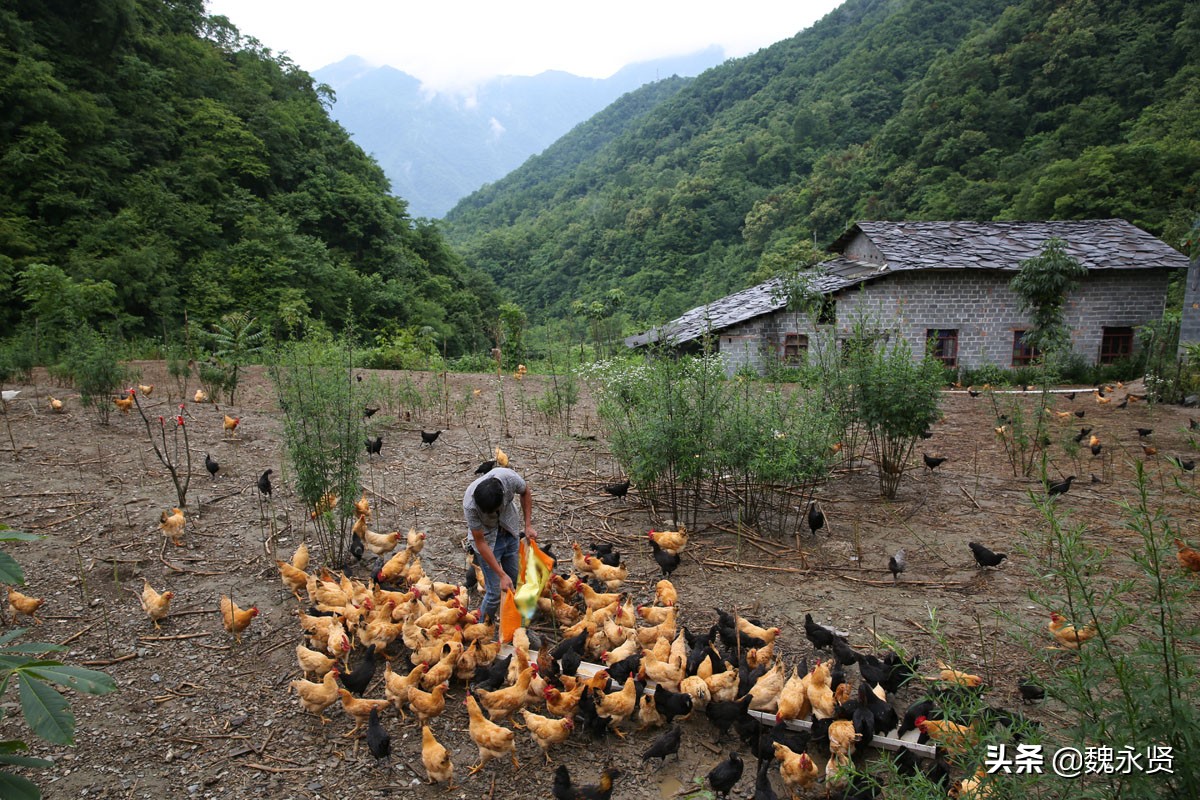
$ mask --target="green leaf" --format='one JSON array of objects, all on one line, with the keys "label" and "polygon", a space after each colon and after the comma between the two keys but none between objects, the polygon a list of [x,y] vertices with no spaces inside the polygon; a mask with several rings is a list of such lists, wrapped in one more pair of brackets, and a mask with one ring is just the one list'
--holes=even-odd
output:
[{"label": "green leaf", "polygon": [[8,740],[4,741],[0,741],[0,754],[8,754],[28,749],[28,745],[24,741],[18,740]]},{"label": "green leaf", "polygon": [[8,800],[41,800],[42,796],[37,786],[25,778],[5,772],[0,772],[0,796]]},{"label": "green leaf", "polygon": [[20,585],[24,583],[23,571],[18,563],[11,556],[0,550],[0,583]]},{"label": "green leaf", "polygon": [[[0,754],[0,764],[37,768],[48,768],[54,766],[54,762],[49,760],[35,757],[8,755],[10,754]],[[7,797],[1,793],[0,796]]]},{"label": "green leaf", "polygon": [[41,535],[9,529],[0,531],[0,542],[7,541],[36,541],[44,538]]},{"label": "green leaf", "polygon": [[27,674],[89,694],[98,695],[109,693],[116,690],[116,684],[110,676],[100,671],[60,664],[56,662],[49,662],[44,664],[30,665],[23,670]]},{"label": "green leaf", "polygon": [[27,642],[0,648],[0,653],[7,654],[27,653],[28,654],[42,654],[42,653],[63,651],[67,649],[65,646],[42,642]]},{"label": "green leaf", "polygon": [[22,712],[29,727],[36,735],[54,744],[73,745],[74,719],[67,702],[57,690],[40,679],[18,672]]},{"label": "green leaf", "polygon": [[18,628],[0,635],[0,646],[1,646],[23,634],[28,629],[24,628]]}]

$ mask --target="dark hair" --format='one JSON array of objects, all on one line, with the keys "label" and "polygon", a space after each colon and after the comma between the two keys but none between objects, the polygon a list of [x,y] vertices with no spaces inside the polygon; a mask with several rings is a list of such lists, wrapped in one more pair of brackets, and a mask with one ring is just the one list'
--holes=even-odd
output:
[{"label": "dark hair", "polygon": [[503,486],[499,478],[492,476],[481,481],[474,489],[473,496],[475,503],[479,510],[485,513],[492,513],[498,510],[502,504],[504,495]]}]

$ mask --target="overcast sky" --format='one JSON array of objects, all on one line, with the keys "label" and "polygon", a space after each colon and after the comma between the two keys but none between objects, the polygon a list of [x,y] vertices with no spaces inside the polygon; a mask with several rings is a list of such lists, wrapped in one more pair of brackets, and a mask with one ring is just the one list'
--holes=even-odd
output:
[{"label": "overcast sky", "polygon": [[695,52],[712,44],[722,45],[728,58],[741,56],[797,34],[840,4],[840,0],[609,0],[600,4],[560,0],[457,0],[207,0],[208,13],[227,16],[243,35],[254,37],[276,54],[284,53],[309,73],[352,54],[395,67],[422,80],[431,88],[461,87],[494,75],[532,75],[552,68],[587,77],[607,77],[628,63]]}]

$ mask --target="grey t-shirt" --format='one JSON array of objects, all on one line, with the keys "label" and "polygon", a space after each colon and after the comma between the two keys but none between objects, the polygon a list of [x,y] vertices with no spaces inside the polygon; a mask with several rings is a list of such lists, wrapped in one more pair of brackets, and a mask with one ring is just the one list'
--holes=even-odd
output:
[{"label": "grey t-shirt", "polygon": [[[494,547],[501,527],[518,537],[523,528],[523,517],[515,501],[516,495],[526,492],[526,483],[519,474],[509,468],[497,467],[478,478],[469,485],[464,493],[463,504],[464,517],[469,531],[481,529],[485,531],[485,539],[490,547]],[[502,503],[496,512],[484,513],[476,505],[473,494],[476,487],[480,482],[491,477],[497,477],[502,485],[504,494]]]}]

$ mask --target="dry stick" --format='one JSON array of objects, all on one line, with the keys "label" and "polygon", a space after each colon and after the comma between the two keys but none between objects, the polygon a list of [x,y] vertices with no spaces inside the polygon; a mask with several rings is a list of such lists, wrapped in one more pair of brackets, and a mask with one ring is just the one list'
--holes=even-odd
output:
[{"label": "dry stick", "polygon": [[60,646],[64,646],[80,638],[98,623],[94,623],[87,626],[76,633],[58,643]]},{"label": "dry stick", "polygon": [[982,511],[982,508],[974,497],[960,484],[958,487],[967,498],[974,504],[976,508]]},{"label": "dry stick", "polygon": [[108,666],[138,658],[138,653],[132,653],[127,655],[111,659],[95,660],[84,661],[79,663],[85,666]]},{"label": "dry stick", "polygon": [[809,574],[811,570],[800,569],[789,567],[777,567],[726,561],[714,559],[697,559],[699,563],[711,566],[721,566],[752,569],[799,574]]},{"label": "dry stick", "polygon": [[138,636],[139,641],[170,641],[190,639],[209,635],[209,632],[200,632],[196,633],[159,636]]}]

